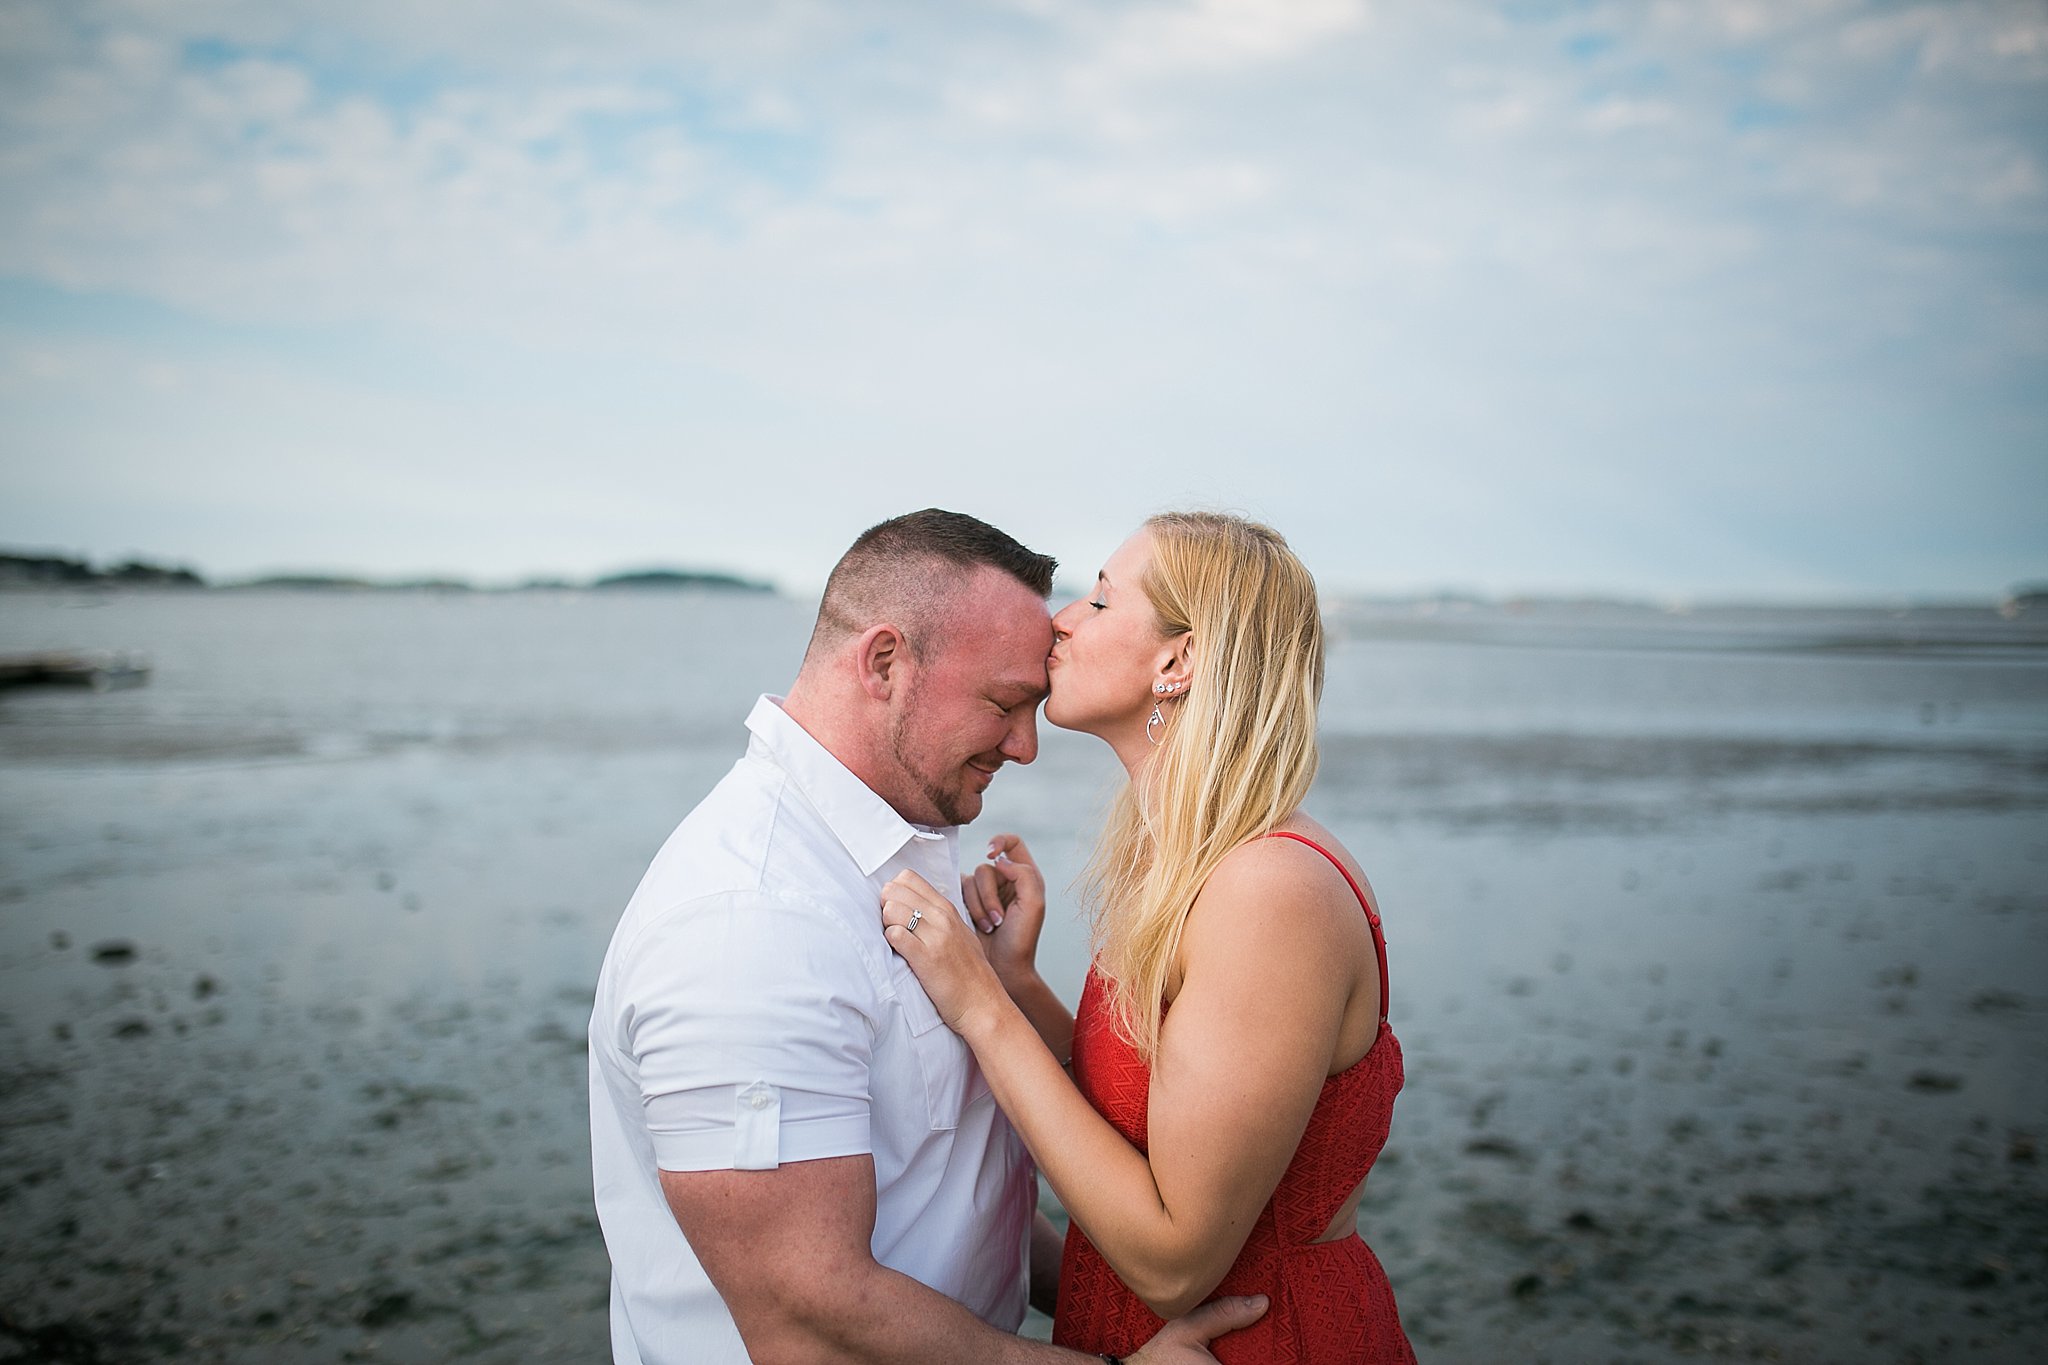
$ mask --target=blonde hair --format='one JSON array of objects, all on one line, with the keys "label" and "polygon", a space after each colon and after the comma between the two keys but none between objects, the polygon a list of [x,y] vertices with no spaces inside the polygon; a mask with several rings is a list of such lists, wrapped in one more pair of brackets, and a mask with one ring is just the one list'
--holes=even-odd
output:
[{"label": "blonde hair", "polygon": [[1200,890],[1224,857],[1247,841],[1270,832],[1300,806],[1317,771],[1316,718],[1324,681],[1324,642],[1315,581],[1277,532],[1255,521],[1219,513],[1175,512],[1151,517],[1152,562],[1141,583],[1158,618],[1162,638],[1190,634],[1191,680],[1146,771],[1143,791],[1128,783],[1115,798],[1082,884],[1092,910],[1094,947],[1117,1028],[1150,1061],[1155,1057],[1166,995],[1189,913]]}]

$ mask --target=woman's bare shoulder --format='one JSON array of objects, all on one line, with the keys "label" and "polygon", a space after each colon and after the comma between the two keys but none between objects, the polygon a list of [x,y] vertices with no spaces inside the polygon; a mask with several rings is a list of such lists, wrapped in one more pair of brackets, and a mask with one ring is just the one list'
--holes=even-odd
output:
[{"label": "woman's bare shoulder", "polygon": [[[1349,848],[1319,822],[1298,810],[1271,834],[1250,839],[1224,857],[1204,887],[1204,895],[1213,889],[1230,895],[1258,889],[1276,880],[1279,888],[1298,887],[1304,890],[1329,892],[1333,888],[1343,890],[1342,900],[1354,906],[1356,901],[1345,874],[1372,898],[1365,872]],[[1316,845],[1312,848],[1301,842],[1303,838]],[[1283,834],[1299,838],[1274,837]]]},{"label": "woman's bare shoulder", "polygon": [[1301,938],[1318,945],[1351,942],[1361,925],[1357,898],[1344,874],[1348,871],[1370,898],[1364,875],[1347,849],[1316,821],[1299,812],[1281,825],[1281,831],[1310,839],[1338,862],[1292,838],[1259,837],[1248,841],[1224,857],[1201,890],[1190,915],[1188,931],[1192,937],[1203,924],[1221,919],[1240,925],[1245,914],[1258,915],[1262,933],[1290,940]]}]

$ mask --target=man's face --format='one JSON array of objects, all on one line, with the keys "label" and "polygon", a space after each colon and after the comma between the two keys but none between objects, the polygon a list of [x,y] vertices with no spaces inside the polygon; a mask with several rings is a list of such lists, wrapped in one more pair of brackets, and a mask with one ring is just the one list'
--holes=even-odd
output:
[{"label": "man's face", "polygon": [[1053,641],[1047,606],[1029,588],[997,570],[975,569],[949,614],[936,623],[905,689],[892,699],[890,748],[901,779],[890,803],[908,820],[925,825],[969,824],[981,811],[984,792],[1004,762],[1030,763],[1037,753],[1036,710],[1047,689],[1046,657]]}]

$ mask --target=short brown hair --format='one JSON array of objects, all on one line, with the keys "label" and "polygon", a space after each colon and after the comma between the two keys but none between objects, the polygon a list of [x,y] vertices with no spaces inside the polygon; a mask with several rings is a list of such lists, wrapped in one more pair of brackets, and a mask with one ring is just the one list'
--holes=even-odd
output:
[{"label": "short brown hair", "polygon": [[1043,597],[1050,597],[1057,560],[1029,549],[1008,534],[970,515],[929,507],[883,521],[862,532],[838,562],[827,581],[810,647],[848,637],[894,615],[910,636],[908,643],[914,656],[925,657],[929,644],[924,627],[936,620],[945,597],[976,567],[994,568]]}]

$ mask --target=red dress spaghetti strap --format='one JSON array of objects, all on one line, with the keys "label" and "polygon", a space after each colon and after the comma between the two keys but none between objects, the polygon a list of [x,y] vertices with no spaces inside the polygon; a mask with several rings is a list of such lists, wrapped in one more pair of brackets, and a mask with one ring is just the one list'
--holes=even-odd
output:
[{"label": "red dress spaghetti strap", "polygon": [[[1390,1284],[1377,1258],[1355,1233],[1332,1242],[1317,1242],[1379,1155],[1388,1135],[1392,1108],[1404,1078],[1401,1049],[1386,1019],[1387,979],[1385,945],[1378,917],[1345,865],[1314,841],[1284,831],[1268,836],[1293,839],[1317,850],[1342,872],[1368,916],[1380,966],[1381,1016],[1377,1036],[1362,1059],[1325,1082],[1299,1146],[1233,1266],[1211,1296],[1266,1293],[1271,1304],[1261,1320],[1212,1344],[1212,1353],[1226,1365],[1363,1362],[1410,1365],[1416,1358],[1402,1329]],[[1074,1350],[1132,1355],[1164,1324],[1123,1283],[1077,1225],[1070,1226],[1064,1247],[1053,1341]],[[1097,1111],[1141,1151],[1146,1151],[1150,1071],[1134,1047],[1118,1035],[1111,1021],[1103,979],[1091,969],[1077,1013],[1072,1066],[1075,1082]]]}]

